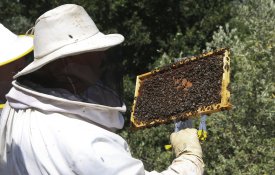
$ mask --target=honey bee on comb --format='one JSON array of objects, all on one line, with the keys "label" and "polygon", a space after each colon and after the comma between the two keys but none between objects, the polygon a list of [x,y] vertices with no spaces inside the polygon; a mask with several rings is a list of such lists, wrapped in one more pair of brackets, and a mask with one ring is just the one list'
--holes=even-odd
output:
[{"label": "honey bee on comb", "polygon": [[229,101],[230,93],[228,89],[229,83],[230,64],[229,49],[220,49],[215,51],[206,53],[196,56],[186,58],[169,65],[163,67],[138,76],[137,77],[134,102],[132,107],[131,118],[132,127],[139,128],[148,127],[171,123],[171,122],[184,120],[204,114],[209,114],[223,110],[227,110],[231,108],[231,105]]}]

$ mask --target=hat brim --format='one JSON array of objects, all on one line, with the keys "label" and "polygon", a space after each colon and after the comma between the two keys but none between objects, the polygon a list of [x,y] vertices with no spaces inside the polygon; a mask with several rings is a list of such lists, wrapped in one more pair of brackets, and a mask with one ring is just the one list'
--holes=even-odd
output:
[{"label": "hat brim", "polygon": [[83,53],[95,51],[103,51],[108,49],[109,48],[119,44],[123,42],[124,41],[124,37],[122,35],[118,34],[110,34],[106,35],[100,32],[97,33],[97,34],[93,36],[83,40],[67,45],[45,56],[41,58],[36,59],[13,77],[15,79],[19,77],[30,73],[35,71],[39,69],[45,65],[55,60],[66,57]]},{"label": "hat brim", "polygon": [[21,58],[29,53],[33,50],[33,36],[31,35],[19,35],[15,41],[10,45],[10,47],[0,50],[0,66],[2,66],[12,62],[16,60]]}]

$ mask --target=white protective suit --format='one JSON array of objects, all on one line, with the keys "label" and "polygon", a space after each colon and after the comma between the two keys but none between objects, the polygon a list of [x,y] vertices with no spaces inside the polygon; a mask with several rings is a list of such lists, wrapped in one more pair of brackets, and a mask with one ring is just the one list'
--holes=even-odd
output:
[{"label": "white protective suit", "polygon": [[160,173],[155,171],[151,172],[145,171],[143,164],[140,160],[133,158],[130,153],[128,145],[124,139],[110,130],[116,129],[122,129],[124,122],[121,112],[126,112],[125,104],[121,107],[111,107],[100,105],[69,100],[37,92],[13,83],[13,87],[7,96],[8,101],[2,113],[0,123],[0,174],[3,175],[109,175],[155,175],[160,174],[167,175],[184,174],[193,175],[202,174],[203,170],[202,165],[204,164],[196,156],[183,154],[174,160],[170,167],[166,170]]}]

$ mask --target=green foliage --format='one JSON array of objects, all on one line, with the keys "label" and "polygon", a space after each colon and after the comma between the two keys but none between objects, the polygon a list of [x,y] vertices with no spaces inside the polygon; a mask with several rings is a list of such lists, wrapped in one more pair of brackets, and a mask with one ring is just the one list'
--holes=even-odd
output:
[{"label": "green foliage", "polygon": [[26,16],[22,15],[22,11],[24,10],[24,7],[22,6],[17,2],[5,0],[1,0],[3,1],[0,1],[0,19],[1,23],[12,31],[12,32],[20,34],[25,34],[25,32],[29,29],[31,25],[31,21]]},{"label": "green foliage", "polygon": [[[125,76],[123,77],[124,97],[125,95],[124,102],[125,102],[127,107],[128,107],[128,111],[127,109],[125,116],[130,116],[132,104],[134,95],[135,85],[134,83],[129,76]],[[125,117],[125,125],[124,125],[127,129],[130,125],[130,117]]]},{"label": "green foliage", "polygon": [[275,101],[271,94],[274,93],[275,71],[275,62],[274,58],[275,52],[274,43],[275,29],[275,6],[273,0],[252,0],[237,6],[236,15],[231,21],[231,25],[237,28],[230,30],[228,25],[221,27],[213,36],[213,41],[207,44],[208,49],[212,48],[229,47],[231,50],[231,68],[232,66],[231,77],[232,101],[234,108],[229,112],[216,114],[212,116],[209,123],[210,129],[209,128],[210,137],[209,141],[204,144],[205,159],[207,174],[271,174],[274,172],[275,154],[274,150],[275,140],[274,123]]}]

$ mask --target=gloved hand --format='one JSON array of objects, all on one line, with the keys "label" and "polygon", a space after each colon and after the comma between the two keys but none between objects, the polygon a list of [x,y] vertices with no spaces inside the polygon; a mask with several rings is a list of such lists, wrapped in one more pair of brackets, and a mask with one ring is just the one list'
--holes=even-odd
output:
[{"label": "gloved hand", "polygon": [[196,129],[186,128],[187,129],[183,129],[178,132],[176,132],[171,134],[170,139],[172,146],[176,155],[176,157],[178,157],[182,154],[189,155],[194,155],[200,157],[198,158],[202,158],[202,152],[201,145],[200,145]]}]

